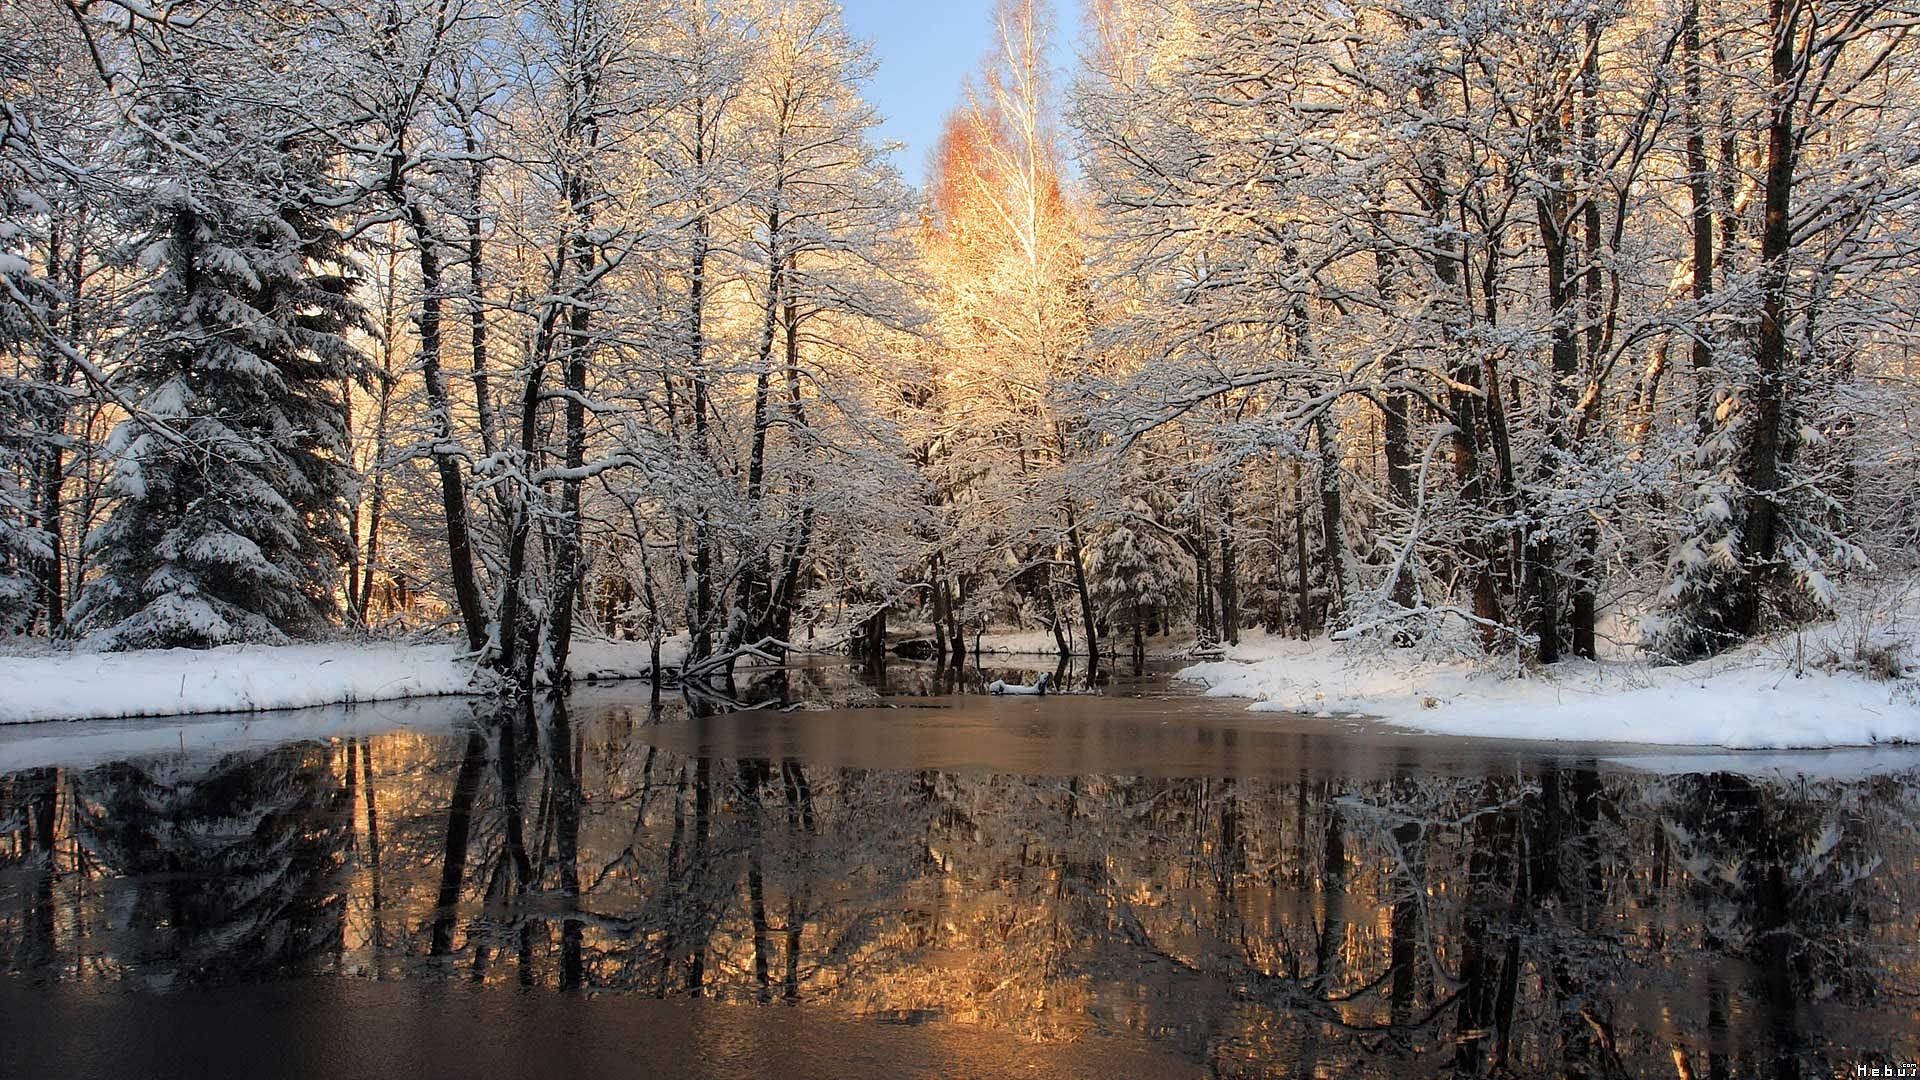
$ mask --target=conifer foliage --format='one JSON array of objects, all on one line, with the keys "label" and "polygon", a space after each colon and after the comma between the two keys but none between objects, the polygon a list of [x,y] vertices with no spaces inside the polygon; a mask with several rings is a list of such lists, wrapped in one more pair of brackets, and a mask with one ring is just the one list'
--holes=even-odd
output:
[{"label": "conifer foliage", "polygon": [[[133,257],[152,276],[128,311],[133,325],[125,379],[138,390],[140,409],[111,436],[113,513],[87,540],[101,570],[73,615],[107,648],[207,647],[230,642],[274,642],[316,630],[333,614],[336,569],[346,543],[344,522],[351,477],[345,462],[344,385],[360,361],[342,334],[361,318],[350,296],[351,266],[342,238],[314,208],[323,163],[294,137],[269,137],[273,118],[205,96],[182,95],[151,111],[140,207],[142,238]],[[185,153],[202,159],[200,168],[174,168]]]}]

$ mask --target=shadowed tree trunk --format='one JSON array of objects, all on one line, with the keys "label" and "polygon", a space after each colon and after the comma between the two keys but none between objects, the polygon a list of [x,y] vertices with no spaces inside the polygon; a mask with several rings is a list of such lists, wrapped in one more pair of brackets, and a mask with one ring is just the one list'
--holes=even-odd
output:
[{"label": "shadowed tree trunk", "polygon": [[437,243],[426,214],[404,187],[400,156],[396,153],[388,183],[390,196],[400,204],[412,235],[421,283],[420,307],[416,317],[420,365],[428,403],[429,451],[439,480],[448,547],[448,564],[458,611],[469,648],[478,653],[488,641],[488,620],[477,579],[460,451],[454,437],[451,398],[442,367],[442,324],[443,282]]},{"label": "shadowed tree trunk", "polygon": [[1771,84],[1759,277],[1761,308],[1755,355],[1756,374],[1748,390],[1751,414],[1741,478],[1747,493],[1738,535],[1743,574],[1736,575],[1730,605],[1730,630],[1740,638],[1751,636],[1759,627],[1762,592],[1778,575],[1777,557],[1781,530],[1779,501],[1787,426],[1789,258],[1793,242],[1790,213],[1795,183],[1797,147],[1794,117],[1806,58],[1799,49],[1800,21],[1807,6],[1795,0],[1770,0]]},{"label": "shadowed tree trunk", "polygon": [[1231,492],[1223,491],[1221,498],[1221,522],[1218,529],[1218,541],[1220,556],[1219,591],[1220,623],[1220,639],[1227,644],[1239,644],[1241,619],[1237,553],[1233,537],[1234,509]]}]

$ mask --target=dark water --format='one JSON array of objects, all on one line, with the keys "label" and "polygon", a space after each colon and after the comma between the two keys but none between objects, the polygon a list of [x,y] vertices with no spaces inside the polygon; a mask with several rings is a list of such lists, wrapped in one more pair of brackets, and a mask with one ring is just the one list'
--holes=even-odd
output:
[{"label": "dark water", "polygon": [[451,700],[206,721],[39,726],[0,735],[0,1073],[24,1076],[1337,1076],[1834,1077],[1920,1058],[1920,766],[1870,753],[1770,759],[1461,741],[1384,733],[1359,723],[1257,715],[1145,681],[1117,683],[1106,697],[979,698],[924,668],[896,665],[884,692],[835,667],[791,671],[744,693],[769,707],[737,714],[633,685],[591,688],[510,716]]}]

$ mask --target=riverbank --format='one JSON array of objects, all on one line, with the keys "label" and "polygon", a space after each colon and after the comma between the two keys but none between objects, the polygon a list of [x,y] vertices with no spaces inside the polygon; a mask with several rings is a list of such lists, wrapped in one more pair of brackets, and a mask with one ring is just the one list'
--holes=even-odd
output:
[{"label": "riverbank", "polygon": [[[474,693],[478,666],[455,645],[393,642],[353,642],[275,646],[230,645],[208,650],[144,650],[114,653],[47,649],[0,657],[0,724],[91,718],[117,718],[199,713],[236,713]],[[567,667],[577,681],[651,677],[653,664],[648,642],[575,641]],[[670,640],[663,644],[661,666],[672,670],[684,660],[685,642]]]},{"label": "riverbank", "polygon": [[1764,749],[1792,749],[1920,743],[1920,673],[1912,669],[1915,618],[1896,619],[1865,636],[1832,622],[1692,664],[1661,666],[1638,660],[1564,662],[1543,670],[1374,645],[1252,637],[1227,650],[1227,659],[1186,666],[1175,679],[1202,686],[1206,695],[1254,699],[1250,709],[1324,716],[1366,716],[1425,733],[1488,738]]}]

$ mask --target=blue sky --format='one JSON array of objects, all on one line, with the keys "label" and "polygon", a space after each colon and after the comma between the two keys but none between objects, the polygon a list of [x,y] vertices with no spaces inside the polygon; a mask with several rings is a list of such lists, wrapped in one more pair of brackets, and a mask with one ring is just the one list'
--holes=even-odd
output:
[{"label": "blue sky", "polygon": [[[896,165],[909,182],[917,184],[924,180],[928,160],[948,113],[960,99],[963,81],[980,67],[980,61],[992,43],[992,0],[842,0],[846,24],[851,32],[871,43],[879,68],[865,95],[887,119],[880,132],[885,138],[907,144],[896,156]],[[1072,46],[1079,34],[1078,0],[1054,0],[1056,25],[1054,48],[1057,85],[1064,90],[1073,58]]]}]

